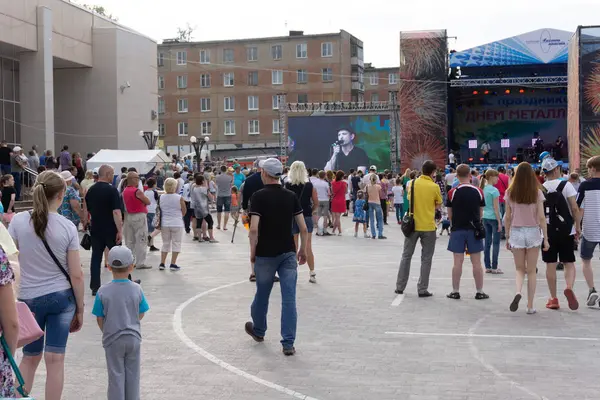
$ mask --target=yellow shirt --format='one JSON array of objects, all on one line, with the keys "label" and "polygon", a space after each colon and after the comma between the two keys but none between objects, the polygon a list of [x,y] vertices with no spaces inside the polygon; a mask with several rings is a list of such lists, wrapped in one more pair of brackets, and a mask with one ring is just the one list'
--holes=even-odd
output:
[{"label": "yellow shirt", "polygon": [[[421,176],[415,180],[414,208],[415,230],[418,231],[436,231],[435,218],[435,212],[436,206],[442,204],[441,192],[439,186],[428,176]],[[407,183],[408,198],[410,202],[411,198],[412,182]]]}]

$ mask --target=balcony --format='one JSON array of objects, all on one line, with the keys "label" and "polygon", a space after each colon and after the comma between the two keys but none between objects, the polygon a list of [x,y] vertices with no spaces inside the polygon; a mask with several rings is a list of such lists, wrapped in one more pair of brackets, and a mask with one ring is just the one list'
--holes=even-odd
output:
[{"label": "balcony", "polygon": [[364,83],[362,82],[357,81],[353,81],[352,84],[351,88],[352,90],[356,90],[364,92]]},{"label": "balcony", "polygon": [[364,67],[364,64],[363,59],[355,56],[354,56],[352,57],[351,58],[351,65],[357,65],[361,67]]}]

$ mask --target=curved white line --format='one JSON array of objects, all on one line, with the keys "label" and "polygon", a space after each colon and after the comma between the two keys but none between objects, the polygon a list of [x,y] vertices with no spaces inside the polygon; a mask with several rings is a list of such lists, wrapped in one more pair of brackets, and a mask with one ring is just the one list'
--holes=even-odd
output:
[{"label": "curved white line", "polygon": [[230,372],[256,383],[288,395],[298,399],[311,400],[317,400],[317,399],[303,394],[277,384],[260,378],[244,371],[218,358],[205,350],[192,341],[185,333],[182,326],[182,313],[185,308],[198,299],[216,291],[249,282],[247,280],[243,280],[214,288],[198,294],[192,297],[177,307],[173,317],[173,328],[178,337],[184,344],[209,361],[221,367]]}]

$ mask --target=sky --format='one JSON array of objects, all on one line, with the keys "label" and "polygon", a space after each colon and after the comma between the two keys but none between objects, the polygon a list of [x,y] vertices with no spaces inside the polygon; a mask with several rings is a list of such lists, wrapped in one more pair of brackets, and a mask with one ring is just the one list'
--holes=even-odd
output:
[{"label": "sky", "polygon": [[600,0],[359,0],[304,0],[291,2],[268,0],[229,0],[224,3],[220,1],[190,0],[70,0],[74,3],[100,5],[119,18],[119,22],[158,41],[175,37],[178,27],[184,27],[189,23],[195,30],[192,37],[194,41],[250,38],[287,35],[289,30],[303,30],[306,34],[329,33],[343,29],[362,40],[364,45],[364,61],[372,63],[376,67],[393,67],[399,65],[399,31],[447,29],[448,35],[458,37],[449,39],[449,49],[462,50],[542,28],[554,28],[573,32],[578,25],[600,25]]}]

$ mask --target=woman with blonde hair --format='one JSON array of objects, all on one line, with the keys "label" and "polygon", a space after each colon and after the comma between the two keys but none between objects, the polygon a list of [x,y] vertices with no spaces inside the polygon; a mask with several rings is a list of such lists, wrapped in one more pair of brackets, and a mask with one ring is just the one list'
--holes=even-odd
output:
[{"label": "woman with blonde hair", "polygon": [[544,252],[549,250],[546,219],[544,211],[544,196],[533,169],[529,163],[523,161],[518,167],[514,177],[505,195],[506,208],[505,221],[507,245],[507,249],[512,250],[516,268],[516,294],[510,306],[510,311],[515,312],[518,308],[525,277],[527,273],[528,283],[528,292],[527,315],[536,313],[533,303],[535,298],[537,266],[539,247],[543,244]]},{"label": "woman with blonde hair", "polygon": [[19,250],[18,256],[21,273],[18,298],[29,306],[45,335],[41,338],[23,348],[23,359],[19,367],[24,378],[27,391],[31,390],[36,372],[43,355],[46,365],[46,382],[45,399],[50,400],[59,400],[63,392],[65,351],[69,334],[80,330],[83,322],[84,304],[84,282],[79,253],[79,239],[75,225],[57,212],[62,202],[66,189],[66,185],[62,177],[54,171],[45,171],[38,176],[33,188],[33,212],[19,212],[10,223],[9,232]]},{"label": "woman with blonde hair", "polygon": [[184,228],[183,217],[187,211],[186,205],[184,200],[179,194],[175,193],[178,186],[177,180],[173,178],[167,178],[164,184],[165,193],[160,196],[157,204],[160,209],[160,232],[162,237],[161,262],[159,266],[159,270],[164,270],[167,256],[171,251],[171,260],[169,268],[172,271],[179,271],[180,267],[176,264],[178,256],[181,251],[181,244]]},{"label": "woman with blonde hair", "polygon": [[[309,282],[316,283],[316,279],[314,255],[312,248],[312,234],[314,227],[312,215],[316,212],[319,202],[317,192],[309,180],[305,164],[301,161],[294,161],[291,166],[288,175],[288,179],[285,185],[286,189],[293,191],[298,199],[303,210],[304,217],[308,232],[307,246],[306,248],[307,262],[309,269]],[[299,228],[294,220],[292,230],[296,247],[298,249]]]},{"label": "woman with blonde hair", "polygon": [[93,177],[93,171],[91,170],[87,170],[85,174],[85,178],[81,181],[80,186],[83,193],[81,194],[84,196],[88,189],[95,183]]}]

